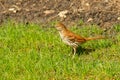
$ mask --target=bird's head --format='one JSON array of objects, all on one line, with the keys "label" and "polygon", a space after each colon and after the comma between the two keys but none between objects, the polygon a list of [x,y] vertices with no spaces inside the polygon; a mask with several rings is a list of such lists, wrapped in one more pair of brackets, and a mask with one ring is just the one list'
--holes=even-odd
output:
[{"label": "bird's head", "polygon": [[65,25],[62,23],[60,22],[56,24],[55,27],[58,31],[66,30],[67,29]]}]

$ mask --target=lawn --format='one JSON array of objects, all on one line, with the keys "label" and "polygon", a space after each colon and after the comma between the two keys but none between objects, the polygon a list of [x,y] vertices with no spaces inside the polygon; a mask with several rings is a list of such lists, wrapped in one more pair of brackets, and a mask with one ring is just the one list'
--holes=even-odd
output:
[{"label": "lawn", "polygon": [[[78,34],[80,34],[86,37],[91,36],[89,37],[100,35],[106,35],[107,39],[98,40],[86,42],[86,43],[80,46],[83,48],[78,51],[80,52],[76,54],[74,58],[72,58],[72,54],[70,57],[69,54],[72,53],[72,49],[68,46],[64,44],[61,40],[57,31],[54,27],[54,22],[49,23],[49,27],[41,25],[33,24],[27,24],[17,23],[14,21],[8,21],[0,26],[0,80],[120,80],[120,25],[116,25],[109,31],[105,33],[102,29],[97,26],[93,25],[83,26],[79,27],[77,26],[73,26],[69,27],[72,31]],[[112,31],[113,33],[109,32]]]}]

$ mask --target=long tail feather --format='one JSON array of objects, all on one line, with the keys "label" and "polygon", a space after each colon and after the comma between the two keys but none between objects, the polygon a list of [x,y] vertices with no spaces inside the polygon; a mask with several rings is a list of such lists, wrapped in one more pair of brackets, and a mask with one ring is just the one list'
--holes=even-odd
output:
[{"label": "long tail feather", "polygon": [[85,41],[94,40],[101,39],[105,39],[105,37],[100,36],[98,37],[88,38],[84,38],[87,40]]}]

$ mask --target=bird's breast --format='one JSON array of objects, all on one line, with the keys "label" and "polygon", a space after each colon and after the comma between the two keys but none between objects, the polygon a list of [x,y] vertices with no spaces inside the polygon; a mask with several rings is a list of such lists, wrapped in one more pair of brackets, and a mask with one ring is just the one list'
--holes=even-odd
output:
[{"label": "bird's breast", "polygon": [[69,37],[64,34],[65,33],[59,32],[61,38],[64,43],[68,45],[74,47],[72,46],[76,47],[75,46],[77,47],[79,43],[75,41],[72,41],[68,38]]}]

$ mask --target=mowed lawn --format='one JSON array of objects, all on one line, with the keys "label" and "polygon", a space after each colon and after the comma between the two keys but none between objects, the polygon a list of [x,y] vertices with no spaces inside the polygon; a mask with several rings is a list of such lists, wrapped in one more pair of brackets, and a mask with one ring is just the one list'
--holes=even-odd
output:
[{"label": "mowed lawn", "polygon": [[81,47],[73,59],[71,54],[71,56],[69,56],[70,52],[72,55],[72,49],[68,46],[64,44],[61,40],[57,31],[54,27],[54,22],[49,23],[50,26],[45,26],[33,24],[28,24],[16,23],[13,21],[8,21],[0,26],[0,80],[120,80],[120,25],[115,25],[112,29],[105,32],[100,28],[98,26],[92,25],[77,27],[78,26],[69,27],[72,31],[85,37],[90,37],[99,35],[103,35],[107,37],[107,39],[97,40],[86,42],[87,43],[81,45]]}]

